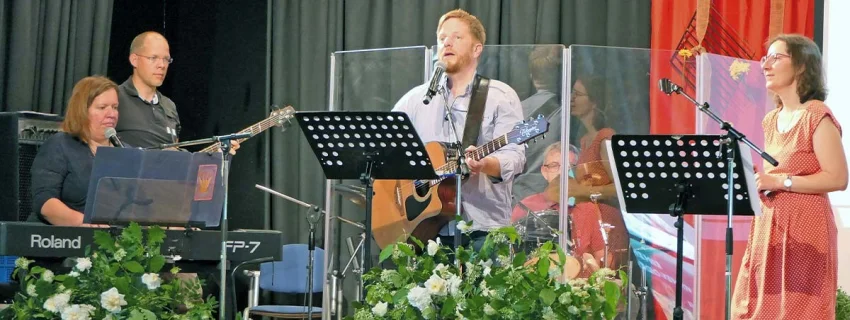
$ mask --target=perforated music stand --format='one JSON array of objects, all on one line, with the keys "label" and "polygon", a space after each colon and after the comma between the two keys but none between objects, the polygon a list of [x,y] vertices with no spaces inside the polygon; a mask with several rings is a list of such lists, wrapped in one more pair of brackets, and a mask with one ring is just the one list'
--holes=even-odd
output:
[{"label": "perforated music stand", "polygon": [[[725,136],[719,135],[614,135],[607,146],[621,208],[628,213],[641,213],[670,214],[677,218],[675,225],[677,229],[676,304],[673,317],[681,319],[683,244],[683,213],[703,215],[726,215],[730,206],[734,206],[734,215],[751,216],[760,214],[760,205],[755,186],[752,160],[749,152],[740,144],[729,150]],[[730,180],[727,158],[731,151],[735,159]],[[731,193],[733,201],[727,201]]]},{"label": "perforated music stand", "polygon": [[[359,179],[366,189],[366,216],[365,225],[366,239],[371,239],[372,182],[376,179],[438,179],[424,145],[407,115],[401,112],[322,112],[296,112],[295,116],[305,136],[321,165],[327,179]],[[371,245],[364,245],[364,253],[363,270],[368,271],[371,267]]]}]

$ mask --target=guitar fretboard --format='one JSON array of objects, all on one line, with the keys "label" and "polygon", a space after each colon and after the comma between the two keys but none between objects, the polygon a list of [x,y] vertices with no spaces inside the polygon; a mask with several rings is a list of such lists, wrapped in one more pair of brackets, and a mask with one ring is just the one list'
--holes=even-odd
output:
[{"label": "guitar fretboard", "polygon": [[[277,125],[277,120],[276,122],[277,115],[273,115],[273,116],[265,119],[238,132],[239,133],[250,133],[251,137],[252,137],[272,127]],[[219,144],[217,143],[209,146],[199,151],[200,152],[216,152],[220,151]],[[244,138],[242,139],[236,139],[237,143],[241,143],[249,138]]]},{"label": "guitar fretboard", "polygon": [[[479,161],[488,155],[500,149],[508,144],[508,134],[505,134],[473,150],[465,153],[467,157]],[[429,187],[434,186],[451,176],[446,174],[456,172],[457,164],[455,161],[450,161],[436,169],[437,173],[441,175],[438,179],[425,181],[421,180],[416,181],[417,186],[423,183],[427,183]]]}]

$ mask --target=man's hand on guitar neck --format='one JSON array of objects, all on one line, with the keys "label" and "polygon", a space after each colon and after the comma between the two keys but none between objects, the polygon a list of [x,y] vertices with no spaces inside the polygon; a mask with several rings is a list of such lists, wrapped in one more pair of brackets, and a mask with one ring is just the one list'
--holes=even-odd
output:
[{"label": "man's hand on guitar neck", "polygon": [[235,141],[236,140],[231,140],[231,149],[230,147],[229,152],[231,155],[235,155],[237,150],[241,147],[240,146],[239,142]]},{"label": "man's hand on guitar neck", "polygon": [[[482,172],[487,175],[496,178],[501,178],[501,166],[499,161],[497,158],[490,156],[486,156],[480,160],[476,160],[472,157],[467,155],[466,162],[470,170],[470,174],[477,174]],[[468,147],[464,150],[467,154],[477,148],[473,146]]]}]

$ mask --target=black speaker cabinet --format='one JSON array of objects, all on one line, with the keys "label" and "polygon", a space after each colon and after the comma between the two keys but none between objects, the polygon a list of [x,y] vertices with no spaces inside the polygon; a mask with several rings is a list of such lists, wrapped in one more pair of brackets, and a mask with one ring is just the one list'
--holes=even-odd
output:
[{"label": "black speaker cabinet", "polygon": [[0,112],[0,163],[0,185],[0,221],[25,221],[32,211],[30,168],[41,144],[60,129],[62,117],[57,115],[25,111],[23,112]]}]

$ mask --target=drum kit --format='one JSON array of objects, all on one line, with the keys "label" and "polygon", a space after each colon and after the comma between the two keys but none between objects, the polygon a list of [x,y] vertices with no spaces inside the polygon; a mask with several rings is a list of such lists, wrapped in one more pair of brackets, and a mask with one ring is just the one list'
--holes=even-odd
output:
[{"label": "drum kit", "polygon": [[[527,215],[513,223],[521,240],[520,244],[515,251],[530,253],[539,248],[546,242],[559,243],[560,237],[566,237],[564,250],[567,260],[564,265],[563,275],[567,276],[565,280],[575,279],[586,268],[589,273],[599,269],[600,265],[590,253],[585,253],[580,257],[582,262],[576,257],[575,249],[576,245],[573,231],[573,220],[571,214],[565,219],[564,234],[560,232],[560,227],[561,214],[558,210],[549,209],[537,211],[529,211]],[[602,161],[593,161],[576,165],[572,168],[576,174],[576,180],[581,186],[592,187],[605,185],[611,182]],[[546,199],[555,203],[560,203],[560,188],[562,184],[560,177],[553,178],[543,192]],[[599,231],[602,235],[605,250],[601,263],[603,267],[611,267],[607,260],[610,250],[607,236],[614,227],[604,222],[599,216]],[[602,196],[598,193],[590,193],[584,197],[579,197],[582,201],[589,200],[596,204]],[[550,253],[550,257],[557,258],[558,253]],[[528,264],[535,263],[537,259],[531,259]]]}]

